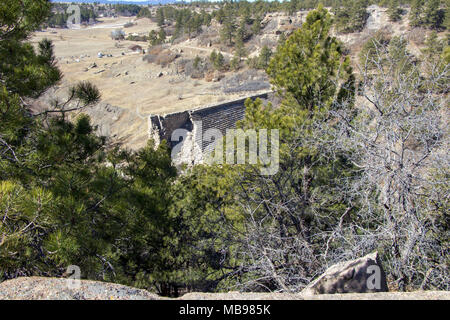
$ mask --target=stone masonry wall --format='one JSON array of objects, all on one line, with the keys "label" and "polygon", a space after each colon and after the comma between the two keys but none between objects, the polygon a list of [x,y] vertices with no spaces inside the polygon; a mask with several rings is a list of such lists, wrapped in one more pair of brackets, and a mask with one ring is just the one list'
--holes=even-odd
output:
[{"label": "stone masonry wall", "polygon": [[[173,160],[175,164],[187,163],[192,164],[202,163],[203,158],[198,154],[212,147],[202,141],[202,137],[207,130],[212,128],[217,129],[225,136],[227,129],[235,128],[237,121],[242,120],[245,114],[245,107],[244,103],[247,98],[255,99],[259,98],[267,102],[270,93],[266,92],[261,94],[249,96],[244,98],[182,112],[173,113],[162,116],[158,115],[152,115],[149,119],[149,135],[158,143],[165,139],[173,149],[178,143],[182,143],[181,150]],[[177,129],[185,129],[188,133],[183,142],[171,141],[172,133]]]}]

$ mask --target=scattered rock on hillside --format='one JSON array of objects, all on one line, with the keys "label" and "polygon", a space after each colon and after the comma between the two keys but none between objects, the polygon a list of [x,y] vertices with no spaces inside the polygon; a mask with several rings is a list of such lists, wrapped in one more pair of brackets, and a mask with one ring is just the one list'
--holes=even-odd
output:
[{"label": "scattered rock on hillside", "polygon": [[323,294],[346,293],[386,292],[388,291],[385,273],[384,274],[377,251],[361,258],[336,264],[327,269],[322,275],[307,286],[302,292],[302,294]]}]

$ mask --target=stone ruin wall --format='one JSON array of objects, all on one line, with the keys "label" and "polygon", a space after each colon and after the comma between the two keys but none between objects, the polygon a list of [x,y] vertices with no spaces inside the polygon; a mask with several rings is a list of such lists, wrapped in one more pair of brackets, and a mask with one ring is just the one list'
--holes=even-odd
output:
[{"label": "stone ruin wall", "polygon": [[[261,94],[249,96],[237,100],[229,101],[214,105],[199,108],[187,111],[173,113],[165,115],[153,115],[149,117],[149,136],[154,139],[157,145],[163,140],[166,140],[171,148],[181,143],[181,150],[173,159],[175,165],[180,165],[184,163],[189,165],[200,164],[204,160],[202,155],[206,148],[210,149],[211,145],[203,142],[202,138],[206,131],[212,128],[220,130],[223,136],[227,135],[225,130],[235,128],[237,121],[242,120],[245,114],[245,107],[244,103],[247,98],[255,99],[260,98],[263,102],[268,100],[271,93],[267,92]],[[177,129],[186,129],[188,133],[186,137],[180,142],[171,142],[172,133]]]}]

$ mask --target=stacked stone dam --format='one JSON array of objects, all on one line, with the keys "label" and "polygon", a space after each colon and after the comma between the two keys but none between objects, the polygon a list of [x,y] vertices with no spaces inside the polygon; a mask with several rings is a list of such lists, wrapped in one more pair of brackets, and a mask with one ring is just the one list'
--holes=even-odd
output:
[{"label": "stacked stone dam", "polygon": [[[197,135],[195,141],[201,147],[203,152],[207,146],[201,139],[205,134],[206,131],[210,129],[218,129],[225,137],[227,129],[231,129],[236,127],[236,123],[244,118],[245,114],[245,100],[249,97],[241,99],[214,106],[204,108],[192,111],[191,115],[191,119],[194,123],[201,121],[202,127],[202,135]],[[267,93],[262,95],[250,97],[253,99],[258,98],[263,99],[267,99]]]},{"label": "stacked stone dam", "polygon": [[[159,115],[152,115],[149,120],[150,136],[158,143],[163,140],[166,140],[172,148],[180,142],[172,140],[172,133],[177,129],[186,129],[191,136],[194,131],[201,129],[201,134],[195,134],[195,138],[192,138],[195,145],[190,150],[194,149],[203,151],[208,147],[207,143],[202,142],[202,138],[206,131],[210,129],[218,129],[225,137],[227,129],[232,129],[236,127],[236,123],[244,118],[245,112],[245,101],[249,98],[254,99],[258,98],[264,101],[269,99],[269,92],[245,97],[237,100],[229,101],[214,105],[208,106],[186,111],[168,114],[163,116]],[[190,158],[189,155],[180,155],[180,158],[186,159]],[[195,163],[199,161],[192,161]]]}]

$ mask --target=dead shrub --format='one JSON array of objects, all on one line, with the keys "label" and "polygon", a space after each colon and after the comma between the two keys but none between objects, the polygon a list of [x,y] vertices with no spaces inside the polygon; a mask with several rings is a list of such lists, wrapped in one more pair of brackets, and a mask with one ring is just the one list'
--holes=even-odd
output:
[{"label": "dead shrub", "polygon": [[163,49],[163,47],[161,46],[154,46],[149,49],[147,54],[143,57],[143,60],[148,62],[149,63],[154,63],[162,66],[165,67],[179,57],[179,55],[174,53],[167,49]]},{"label": "dead shrub", "polygon": [[210,71],[205,74],[205,80],[208,82],[217,82],[224,78],[224,75],[218,71]]},{"label": "dead shrub", "polygon": [[427,33],[426,29],[422,28],[414,28],[408,35],[408,40],[413,42],[415,45],[419,46],[424,45]]},{"label": "dead shrub", "polygon": [[174,53],[169,50],[164,50],[156,56],[156,60],[155,63],[160,65],[164,67],[171,63],[172,62],[177,58],[179,57],[179,55]]},{"label": "dead shrub", "polygon": [[211,82],[214,76],[214,71],[208,71],[205,75],[205,81],[210,82]]},{"label": "dead shrub", "polygon": [[210,44],[212,44],[217,43],[217,39],[219,35],[217,31],[209,28],[197,36],[198,41],[201,46],[207,46]]},{"label": "dead shrub", "polygon": [[156,56],[157,55],[163,51],[164,49],[162,45],[156,45],[154,46],[153,46],[148,49],[148,53]]},{"label": "dead shrub", "polygon": [[194,79],[203,79],[205,76],[205,72],[208,70],[209,66],[209,62],[202,60],[200,60],[197,64],[197,66],[194,66],[194,60],[192,59],[182,59],[177,62],[177,70],[179,73],[183,73],[188,77],[190,77]]}]

